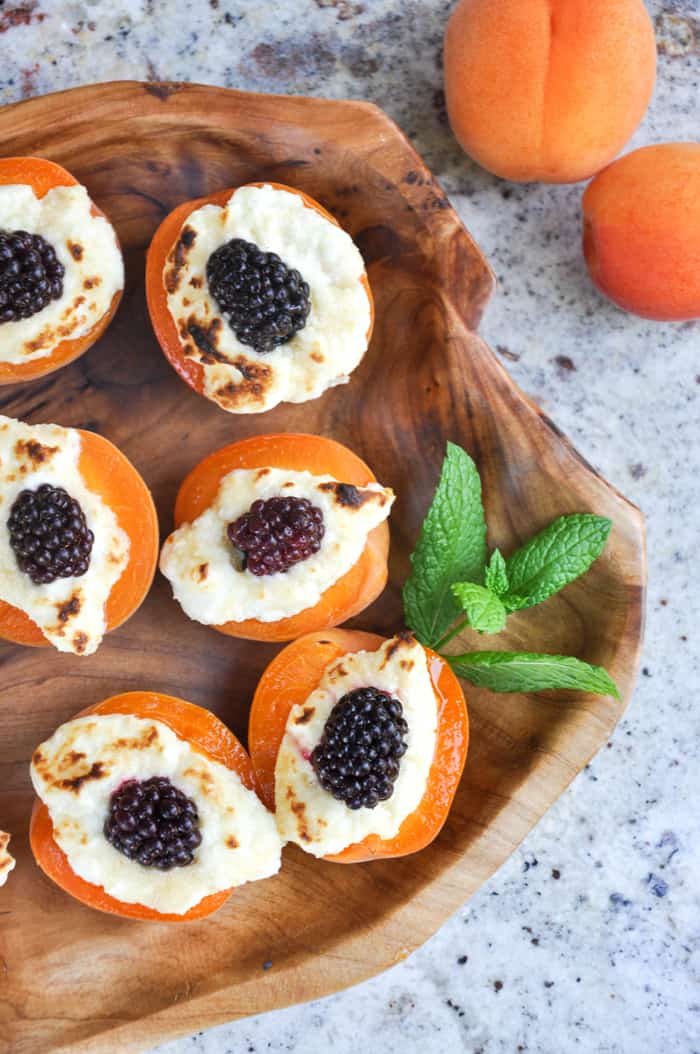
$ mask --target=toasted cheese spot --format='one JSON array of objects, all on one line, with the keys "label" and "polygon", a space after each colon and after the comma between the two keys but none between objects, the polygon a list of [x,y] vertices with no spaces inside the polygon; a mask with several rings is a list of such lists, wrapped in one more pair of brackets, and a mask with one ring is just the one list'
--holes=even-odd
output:
[{"label": "toasted cheese spot", "polygon": [[331,481],[319,485],[321,489],[333,496],[338,505],[347,509],[360,509],[367,501],[374,501],[383,506],[387,499],[386,494],[358,488],[353,485]]},{"label": "toasted cheese spot", "polygon": [[269,468],[262,468],[257,470],[254,477],[256,482],[260,481],[262,479],[269,474],[270,470]]},{"label": "toasted cheese spot", "polygon": [[230,849],[235,849],[239,848],[239,842],[234,835],[228,835],[225,840],[225,845]]},{"label": "toasted cheese spot", "polygon": [[412,648],[415,643],[415,639],[412,633],[404,630],[400,633],[396,633],[384,650],[383,668],[392,661],[399,648]]},{"label": "toasted cheese spot", "polygon": [[123,737],[115,740],[114,745],[115,749],[122,751],[144,751],[152,748],[158,740],[158,731],[157,726],[153,725],[143,730],[138,736],[127,738]]},{"label": "toasted cheese spot", "polygon": [[73,766],[86,758],[85,753],[72,750],[67,753],[62,763],[67,767]]},{"label": "toasted cheese spot", "polygon": [[228,362],[227,357],[219,352],[217,345],[218,336],[223,327],[223,321],[217,317],[211,320],[205,327],[192,318],[188,319],[186,325],[180,329],[180,335],[184,342],[187,336],[191,337],[200,352],[203,361],[211,364],[217,362]]},{"label": "toasted cheese spot", "polygon": [[314,715],[315,711],[315,707],[304,707],[301,714],[295,719],[295,724],[299,725],[303,725],[308,723]]},{"label": "toasted cheese spot", "polygon": [[79,590],[66,601],[60,604],[56,605],[58,612],[58,618],[60,622],[64,623],[79,613],[81,609],[81,600]]},{"label": "toasted cheese spot", "polygon": [[242,405],[250,404],[251,400],[262,404],[273,380],[273,373],[270,367],[245,358],[241,354],[232,363],[242,376],[242,380],[238,382],[232,380],[216,389],[216,399],[225,409],[234,409]]},{"label": "toasted cheese spot", "polygon": [[[86,313],[80,310],[86,302],[85,296],[79,295],[61,309],[59,323],[53,326],[46,326],[33,338],[24,342],[22,349],[22,356],[33,355],[45,348],[55,348],[62,340],[73,336],[78,328],[84,328]],[[89,307],[90,312],[97,312],[97,303],[93,302]]]},{"label": "toasted cheese spot", "polygon": [[310,843],[312,840],[306,819],[306,806],[304,802],[296,799],[292,787],[287,787],[287,798],[290,803],[290,808],[296,820],[296,829],[298,836],[303,842]]},{"label": "toasted cheese spot", "polygon": [[191,767],[184,772],[185,776],[192,780],[197,786],[199,794],[205,797],[211,797],[214,787],[212,776],[207,767]]},{"label": "toasted cheese spot", "polygon": [[21,439],[16,442],[14,452],[17,458],[27,458],[33,468],[35,468],[49,461],[54,454],[58,452],[59,446],[49,446],[33,439]]},{"label": "toasted cheese spot", "polygon": [[168,258],[164,275],[164,285],[169,294],[173,294],[177,291],[180,285],[183,270],[187,267],[189,253],[196,240],[196,232],[190,226],[185,226]]},{"label": "toasted cheese spot", "polygon": [[85,279],[83,283],[83,288],[86,290],[91,290],[96,287],[100,285],[101,281],[100,276],[96,275],[94,276],[90,276]]},{"label": "toasted cheese spot", "polygon": [[189,280],[189,284],[192,288],[197,289],[201,289],[203,285],[203,281],[202,277],[197,275],[193,275]]},{"label": "toasted cheese spot", "polygon": [[83,246],[76,242],[68,240],[67,245],[70,253],[74,260],[78,261],[82,260],[84,253]]},{"label": "toasted cheese spot", "polygon": [[44,348],[50,346],[51,336],[51,331],[47,329],[43,329],[36,338],[26,342],[24,346],[24,355],[30,355],[42,350]]},{"label": "toasted cheese spot", "polygon": [[401,660],[400,665],[401,669],[409,672],[413,668],[414,664],[412,660]]},{"label": "toasted cheese spot", "polygon": [[79,631],[72,637],[74,649],[78,654],[84,654],[89,642],[89,637],[85,632]]},{"label": "toasted cheese spot", "polygon": [[320,364],[324,362],[326,358],[319,352],[312,352],[309,357],[316,363]]},{"label": "toasted cheese spot", "polygon": [[79,793],[84,784],[92,780],[97,780],[105,778],[109,774],[102,762],[96,761],[90,767],[88,771],[76,776],[55,781],[55,785],[60,789],[67,790],[75,793]]},{"label": "toasted cheese spot", "polygon": [[209,564],[205,562],[199,565],[198,569],[198,580],[201,582],[205,581],[208,576]]}]

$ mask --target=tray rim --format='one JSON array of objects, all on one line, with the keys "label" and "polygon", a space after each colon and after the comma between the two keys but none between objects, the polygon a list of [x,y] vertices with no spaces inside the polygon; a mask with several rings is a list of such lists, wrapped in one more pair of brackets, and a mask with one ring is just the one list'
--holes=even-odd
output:
[{"label": "tray rim", "polygon": [[[484,877],[465,886],[461,872],[462,855],[456,855],[454,860],[421,888],[417,895],[383,915],[381,921],[356,930],[332,949],[317,956],[302,952],[285,963],[245,982],[193,997],[184,992],[182,1000],[138,1018],[111,1024],[81,1041],[47,1047],[54,1054],[110,1054],[118,1043],[121,1052],[145,1050],[143,1043],[158,1044],[203,1028],[326,996],[369,979],[401,961],[425,941],[502,865],[498,864]],[[115,91],[136,92],[142,101],[144,91],[163,104],[179,94],[212,94],[231,100],[279,100],[282,105],[312,102],[330,110],[340,107],[364,113],[367,123],[401,140],[403,149],[411,154],[417,170],[428,174],[439,189],[439,183],[406,135],[378,105],[364,100],[332,99],[291,94],[250,92],[187,81],[140,81],[127,79],[86,84],[12,103],[1,108],[2,112],[22,111],[27,114],[40,101]],[[634,632],[636,639],[629,680],[608,735],[629,705],[639,665],[644,632],[647,579],[645,522],[641,510],[589,464],[560,429],[511,378],[504,364],[481,339],[479,344],[525,411],[535,416],[572,457],[579,461],[584,471],[628,506],[637,530],[639,546],[640,596]],[[470,324],[456,308],[464,324],[474,330],[496,283],[493,271],[450,203],[446,214],[480,259],[484,267],[478,312]],[[536,814],[528,829],[511,848],[509,856],[580,772],[583,765],[569,775],[558,796],[542,809],[532,809]],[[368,933],[388,946],[370,959],[355,954],[357,945],[364,946]],[[334,971],[320,971],[317,964],[324,959],[335,960]],[[251,1007],[233,1009],[231,998],[244,1003],[255,992]],[[342,959],[342,979],[336,982],[337,960]],[[428,906],[432,899],[439,907],[434,916]],[[599,744],[591,750],[585,763],[601,749]],[[410,942],[398,936],[402,933],[412,934]],[[417,914],[425,914],[426,919],[417,925]],[[490,824],[480,837],[488,840]],[[148,1026],[148,1035],[141,1034],[144,1025]]]}]

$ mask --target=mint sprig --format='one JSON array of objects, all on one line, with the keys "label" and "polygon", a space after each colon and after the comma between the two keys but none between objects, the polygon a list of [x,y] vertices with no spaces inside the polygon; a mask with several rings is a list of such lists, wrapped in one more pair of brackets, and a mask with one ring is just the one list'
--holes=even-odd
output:
[{"label": "mint sprig", "polygon": [[[438,485],[411,559],[412,569],[403,591],[406,621],[421,643],[439,652],[467,626],[481,633],[496,634],[504,628],[508,613],[540,604],[585,573],[603,549],[613,524],[610,520],[587,512],[561,516],[506,559],[497,548],[486,562],[486,531],[479,474],[473,461],[463,449],[449,442]],[[545,654],[481,651],[446,657],[460,677],[497,692],[530,692],[548,689],[574,689],[620,697],[617,687],[605,670],[572,657]]]},{"label": "mint sprig", "polygon": [[422,643],[429,647],[435,644],[455,620],[461,608],[451,589],[453,583],[461,581],[482,582],[486,555],[486,528],[481,497],[481,481],[474,462],[464,450],[449,442],[436,492],[423,524],[416,548],[411,558],[412,571],[403,588],[403,603],[408,624]]},{"label": "mint sprig", "polygon": [[618,689],[611,677],[602,667],[591,665],[575,658],[557,655],[520,652],[483,651],[448,657],[449,664],[458,675],[477,686],[487,688],[495,692],[534,692],[550,689],[577,690],[620,698]]}]

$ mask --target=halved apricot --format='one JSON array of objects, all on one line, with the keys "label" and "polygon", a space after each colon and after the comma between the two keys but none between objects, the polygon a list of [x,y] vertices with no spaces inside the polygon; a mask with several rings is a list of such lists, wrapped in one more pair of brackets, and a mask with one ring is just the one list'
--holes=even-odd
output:
[{"label": "halved apricot", "polygon": [[[205,458],[184,480],[177,497],[174,516],[176,527],[195,520],[214,502],[222,479],[234,469],[276,468],[310,472],[316,475],[328,474],[338,481],[360,487],[376,481],[369,467],[349,449],[333,440],[319,436],[293,433],[250,437],[227,446]],[[378,597],[386,584],[389,541],[389,526],[384,522],[370,532],[361,556],[351,569],[329,588],[315,605],[287,618],[272,623],[252,619],[215,626],[219,631],[235,637],[270,642],[287,641],[313,631],[338,625],[362,611]]]},{"label": "halved apricot", "polygon": [[[24,363],[10,363],[0,361],[0,386],[40,378],[75,360],[92,346],[106,330],[116,311],[122,295],[120,290],[113,297],[108,309],[87,333],[78,338],[62,340],[51,353]],[[0,158],[0,185],[21,184],[31,186],[37,198],[41,198],[54,187],[78,185],[78,181],[66,170],[56,163],[41,158],[27,157]],[[91,210],[93,215],[107,217],[94,203]]]},{"label": "halved apricot", "polygon": [[[106,619],[108,632],[123,624],[139,607],[149,591],[155,572],[159,549],[159,534],[156,510],[148,487],[130,461],[109,441],[96,433],[80,430],[81,439],[80,471],[87,487],[99,496],[113,511],[121,528],[126,532],[130,541],[129,562],[113,587],[106,603]],[[50,644],[42,632],[24,612],[0,600],[0,638],[24,645],[42,646]]]},{"label": "halved apricot", "polygon": [[[156,720],[166,725],[178,736],[207,757],[224,765],[237,774],[246,788],[255,791],[256,785],[250,758],[233,733],[212,712],[183,700],[155,692],[129,692],[113,697],[86,709],[76,716],[95,714],[124,714]],[[37,864],[60,888],[88,906],[107,913],[135,919],[180,922],[201,919],[217,910],[225,903],[233,890],[227,889],[207,896],[184,914],[163,914],[143,905],[123,902],[107,894],[104,889],[80,878],[72,869],[65,854],[53,837],[53,826],[47,805],[37,799],[33,809],[30,828],[30,843]]]},{"label": "halved apricot", "polygon": [[[176,325],[168,306],[164,277],[166,262],[188,217],[194,212],[205,205],[214,205],[224,207],[231,197],[239,188],[228,188],[202,198],[183,203],[175,209],[164,219],[154,235],[148,251],[146,263],[146,290],[148,306],[152,324],[163,353],[181,378],[200,395],[204,395],[204,373],[201,364],[185,356]],[[259,187],[268,186],[294,194],[302,198],[305,206],[313,210],[338,227],[338,221],[314,199],[295,188],[283,184],[254,182],[244,186]],[[373,330],[374,305],[366,272],[361,278],[370,304],[370,324],[367,336],[368,344]]]},{"label": "halved apricot", "polygon": [[[375,651],[385,642],[382,637],[364,632],[333,629],[307,635],[284,648],[267,667],[258,685],[250,712],[248,737],[250,754],[261,797],[269,808],[275,808],[275,765],[290,711],[296,704],[302,704],[318,686],[327,667],[346,654],[362,650]],[[466,703],[461,687],[446,660],[429,649],[425,649],[433,688],[438,708],[437,743],[425,793],[417,809],[404,820],[397,835],[387,840],[371,835],[340,853],[326,858],[335,862],[352,863],[388,857],[404,856],[421,850],[436,838],[446,820],[460,780],[466,759],[469,735],[469,727]]]}]

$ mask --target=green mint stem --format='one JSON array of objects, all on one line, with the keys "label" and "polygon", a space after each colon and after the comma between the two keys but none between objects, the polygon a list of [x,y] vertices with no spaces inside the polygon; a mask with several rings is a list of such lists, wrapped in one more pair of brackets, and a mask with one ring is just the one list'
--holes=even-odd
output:
[{"label": "green mint stem", "polygon": [[443,647],[457,636],[461,631],[469,626],[469,618],[465,618],[455,623],[457,624],[434,645],[433,650],[439,653]]}]

